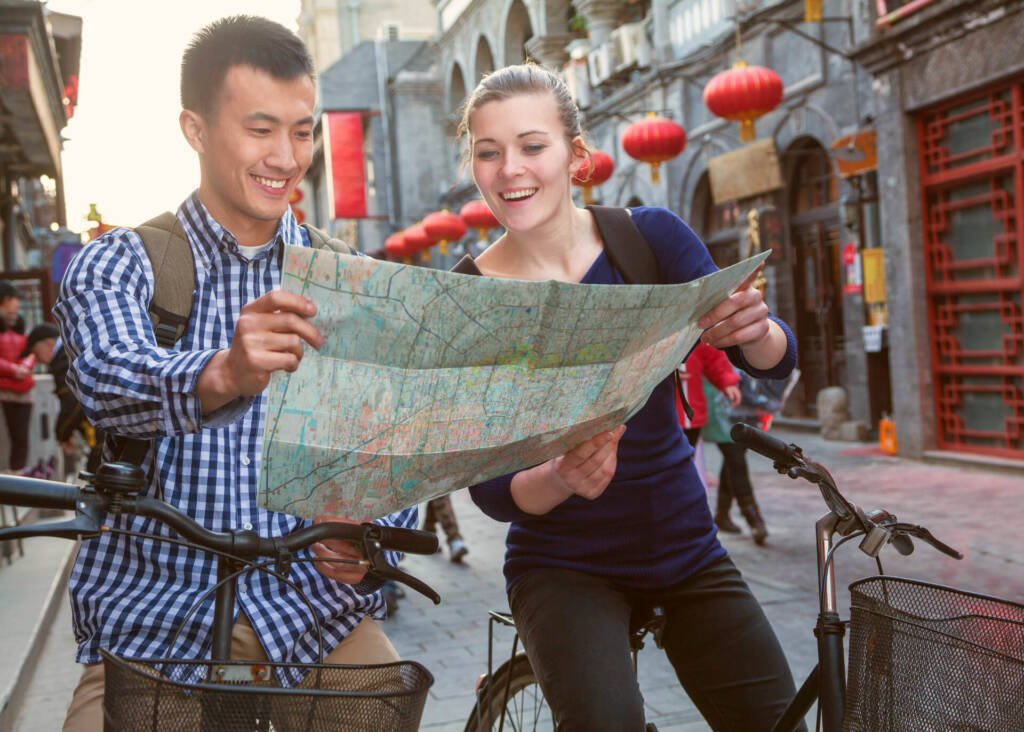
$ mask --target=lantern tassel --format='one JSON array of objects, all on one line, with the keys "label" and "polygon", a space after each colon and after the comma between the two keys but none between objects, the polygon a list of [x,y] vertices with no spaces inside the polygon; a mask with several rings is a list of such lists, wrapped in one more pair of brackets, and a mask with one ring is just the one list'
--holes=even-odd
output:
[{"label": "lantern tassel", "polygon": [[740,131],[739,135],[741,142],[748,143],[756,139],[756,133],[755,124],[753,119],[743,119],[740,123]]},{"label": "lantern tassel", "polygon": [[582,196],[584,204],[587,205],[593,204],[594,200],[591,186],[584,186],[583,189]]},{"label": "lantern tassel", "polygon": [[823,10],[822,7],[823,5],[822,0],[805,0],[805,22],[809,23],[822,21]]},{"label": "lantern tassel", "polygon": [[660,163],[658,162],[650,163],[651,167],[651,180],[653,184],[658,184],[660,181],[660,175],[659,171]]},{"label": "lantern tassel", "polygon": [[448,251],[448,240],[442,239],[439,243],[439,251],[441,256],[447,255]]}]

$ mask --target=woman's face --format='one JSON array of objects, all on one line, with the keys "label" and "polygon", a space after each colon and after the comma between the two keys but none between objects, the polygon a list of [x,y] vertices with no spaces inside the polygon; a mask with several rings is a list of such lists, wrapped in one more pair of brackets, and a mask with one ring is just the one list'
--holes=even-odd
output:
[{"label": "woman's face", "polygon": [[497,218],[509,231],[528,232],[551,220],[566,207],[573,206],[571,195],[571,177],[584,158],[572,152],[552,94],[545,92],[520,95],[484,104],[471,114],[469,127],[473,178],[482,195]]}]

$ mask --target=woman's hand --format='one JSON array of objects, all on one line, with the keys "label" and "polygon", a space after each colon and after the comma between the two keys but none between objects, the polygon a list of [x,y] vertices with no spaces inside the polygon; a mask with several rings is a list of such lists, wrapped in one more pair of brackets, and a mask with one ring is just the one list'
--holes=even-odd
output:
[{"label": "woman's hand", "polygon": [[625,425],[621,425],[613,430],[599,434],[560,457],[548,462],[552,481],[563,491],[593,500],[602,495],[614,475],[617,464],[617,451],[620,440],[625,431]]},{"label": "woman's hand", "polygon": [[626,429],[624,424],[616,428],[593,437],[562,456],[517,474],[512,480],[511,487],[513,500],[523,512],[542,516],[575,494],[591,500],[598,498],[606,489],[614,475],[617,464],[617,451],[620,440]]},{"label": "woman's hand", "polygon": [[[347,562],[316,562],[315,566],[319,572],[329,579],[346,584],[357,584],[363,580],[368,570],[368,566]],[[311,550],[315,557],[323,559],[340,559],[360,561],[364,559],[361,549],[353,542],[342,540],[326,540],[312,545]],[[353,524],[357,522],[328,515],[319,515],[314,520],[314,524],[329,522],[337,522]]]},{"label": "woman's hand", "polygon": [[753,284],[763,268],[763,263],[730,295],[701,317],[696,324],[705,331],[701,337],[701,342],[719,349],[739,345],[749,365],[759,369],[769,369],[778,364],[785,354],[787,344],[785,335],[780,327],[768,318],[769,311],[761,293]]}]

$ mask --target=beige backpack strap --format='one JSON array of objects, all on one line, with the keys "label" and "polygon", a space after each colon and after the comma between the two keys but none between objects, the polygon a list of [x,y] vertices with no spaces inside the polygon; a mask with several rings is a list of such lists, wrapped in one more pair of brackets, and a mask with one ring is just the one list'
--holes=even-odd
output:
[{"label": "beige backpack strap", "polygon": [[301,224],[302,228],[306,231],[309,237],[311,247],[318,249],[326,249],[337,253],[352,254],[357,253],[353,249],[342,240],[338,238],[329,237],[324,231],[306,224]]},{"label": "beige backpack strap", "polygon": [[172,347],[183,335],[191,318],[195,286],[195,268],[193,254],[184,230],[174,213],[166,212],[136,227],[135,231],[142,239],[154,273],[154,290],[149,310],[158,345],[167,348]]}]

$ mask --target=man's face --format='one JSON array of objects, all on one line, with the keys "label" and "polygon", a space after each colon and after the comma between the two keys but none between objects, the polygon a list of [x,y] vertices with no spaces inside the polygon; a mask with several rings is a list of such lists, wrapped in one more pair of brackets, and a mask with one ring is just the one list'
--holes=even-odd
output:
[{"label": "man's face", "polygon": [[199,143],[189,140],[200,153],[202,176],[199,193],[201,200],[218,222],[234,234],[242,245],[261,245],[273,236],[280,218],[287,209],[289,198],[309,166],[312,158],[315,93],[313,82],[305,74],[290,80],[281,80],[244,64],[230,68],[219,94],[215,109],[205,116],[195,115]]}]

